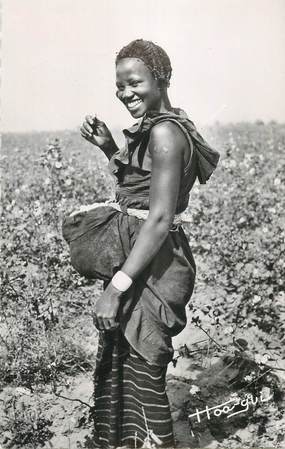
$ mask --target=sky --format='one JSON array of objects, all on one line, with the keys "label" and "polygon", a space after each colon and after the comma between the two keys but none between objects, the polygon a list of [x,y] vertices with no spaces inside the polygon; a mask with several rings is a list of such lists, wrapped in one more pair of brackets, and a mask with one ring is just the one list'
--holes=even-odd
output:
[{"label": "sky", "polygon": [[152,40],[166,50],[171,60],[173,71],[169,93],[172,106],[183,108],[195,123],[205,126],[217,120],[221,122],[252,121],[257,119],[285,121],[285,0],[78,0],[4,0],[3,9],[2,46],[3,63],[1,97],[2,109],[2,130],[8,131],[50,130],[71,129],[79,127],[87,114],[96,114],[112,128],[123,128],[134,123],[132,118],[115,96],[115,56],[122,46],[137,38]]}]

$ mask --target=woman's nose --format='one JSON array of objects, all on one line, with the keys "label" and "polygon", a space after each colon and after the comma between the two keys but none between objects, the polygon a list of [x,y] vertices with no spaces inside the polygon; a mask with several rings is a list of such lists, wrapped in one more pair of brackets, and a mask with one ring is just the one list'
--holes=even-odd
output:
[{"label": "woman's nose", "polygon": [[131,88],[130,87],[126,87],[123,92],[123,99],[129,99],[133,97],[134,93],[133,93]]}]

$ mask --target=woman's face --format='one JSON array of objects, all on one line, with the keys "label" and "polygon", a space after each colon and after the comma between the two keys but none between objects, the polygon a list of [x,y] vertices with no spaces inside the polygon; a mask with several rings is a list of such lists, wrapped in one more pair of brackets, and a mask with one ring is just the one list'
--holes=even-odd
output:
[{"label": "woman's face", "polygon": [[159,110],[161,104],[162,92],[158,86],[158,81],[154,79],[153,75],[146,65],[140,59],[134,58],[123,58],[118,63],[116,67],[116,82],[117,90],[116,95],[125,105],[133,117],[138,118],[144,115],[147,111],[154,110]]}]

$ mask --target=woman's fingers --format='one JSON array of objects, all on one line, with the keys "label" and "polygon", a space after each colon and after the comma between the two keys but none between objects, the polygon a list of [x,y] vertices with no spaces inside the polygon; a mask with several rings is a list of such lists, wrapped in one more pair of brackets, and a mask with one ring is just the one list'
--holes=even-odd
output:
[{"label": "woman's fingers", "polygon": [[100,317],[99,318],[95,312],[92,313],[93,322],[95,326],[97,329],[98,330],[104,330],[104,326],[103,328]]},{"label": "woman's fingers", "polygon": [[106,127],[106,126],[105,122],[102,121],[96,117],[97,118],[95,118],[93,123],[97,124],[96,125],[96,127]]},{"label": "woman's fingers", "polygon": [[84,132],[81,131],[81,135],[83,138],[91,143],[94,143],[92,139],[92,137],[91,137]]},{"label": "woman's fingers", "polygon": [[91,140],[91,138],[86,135],[82,133],[81,132],[81,136],[86,140],[92,143]]},{"label": "woman's fingers", "polygon": [[105,319],[104,321],[104,325],[106,330],[111,330],[116,329],[119,325],[119,323],[115,322],[115,319],[113,318],[109,319]]},{"label": "woman's fingers", "polygon": [[97,316],[98,328],[100,330],[105,330],[104,323],[104,322],[102,318]]},{"label": "woman's fingers", "polygon": [[90,136],[89,133],[88,134],[83,126],[81,126],[80,129],[81,135],[84,137],[89,137]]},{"label": "woman's fingers", "polygon": [[85,117],[85,121],[91,126],[95,125],[94,124],[94,123],[96,116],[94,117],[90,115],[88,115]]},{"label": "woman's fingers", "polygon": [[84,122],[83,123],[82,128],[88,133],[91,135],[93,134],[93,130],[90,124],[86,121]]},{"label": "woman's fingers", "polygon": [[82,126],[80,129],[81,136],[88,141],[93,144],[97,145],[98,143],[96,136],[93,134],[91,134]]},{"label": "woman's fingers", "polygon": [[97,118],[96,113],[94,116],[88,115],[85,117],[85,121],[84,123],[88,124],[91,128],[93,130],[95,126],[96,130],[98,127],[106,127],[106,123]]},{"label": "woman's fingers", "polygon": [[98,330],[111,330],[116,329],[119,325],[120,324],[115,321],[115,318],[103,318],[94,314],[93,316],[93,320],[94,324]]}]

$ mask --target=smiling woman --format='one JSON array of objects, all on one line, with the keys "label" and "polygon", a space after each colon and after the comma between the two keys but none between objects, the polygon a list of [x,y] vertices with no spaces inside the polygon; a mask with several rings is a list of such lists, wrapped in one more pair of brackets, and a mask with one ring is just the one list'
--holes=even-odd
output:
[{"label": "smiling woman", "polygon": [[172,337],[178,334],[186,325],[185,308],[193,291],[196,268],[190,247],[183,230],[181,213],[186,209],[189,199],[189,193],[197,177],[201,183],[206,183],[218,163],[219,154],[207,145],[183,110],[171,106],[167,91],[172,70],[169,59],[164,50],[152,42],[139,39],[124,47],[116,57],[116,73],[117,95],[133,117],[141,119],[133,127],[124,130],[126,146],[119,151],[106,124],[95,117],[87,116],[81,130],[82,136],[102,149],[109,160],[109,167],[117,181],[115,202],[96,203],[67,217],[63,225],[64,235],[70,246],[73,265],[82,275],[104,280],[104,291],[96,304],[94,322],[99,331],[99,340],[95,371],[94,412],[94,439],[96,447],[113,448],[124,444],[128,447],[152,447],[153,443],[165,447],[175,447],[170,410],[165,386],[167,365],[173,357]]}]

